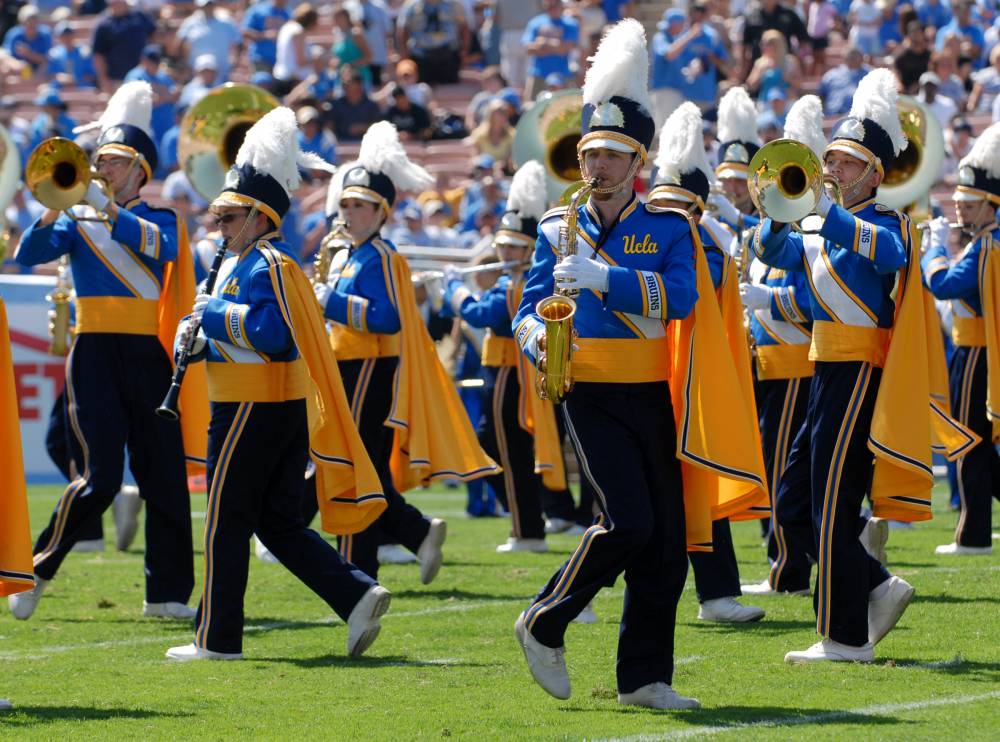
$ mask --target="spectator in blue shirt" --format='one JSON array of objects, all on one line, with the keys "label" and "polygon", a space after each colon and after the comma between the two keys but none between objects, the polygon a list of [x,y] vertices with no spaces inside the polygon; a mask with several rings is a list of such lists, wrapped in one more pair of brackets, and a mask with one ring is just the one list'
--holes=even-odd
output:
[{"label": "spectator in blue shirt", "polygon": [[29,135],[28,149],[29,153],[43,141],[49,138],[58,136],[68,138],[73,138],[72,130],[77,125],[76,121],[66,114],[66,106],[56,89],[43,89],[33,103],[42,109],[31,124]]},{"label": "spectator in blue shirt", "polygon": [[547,75],[556,72],[569,76],[569,54],[575,47],[579,37],[578,25],[574,19],[563,16],[561,0],[542,0],[543,13],[529,21],[522,39],[525,53],[531,58],[524,93],[526,100],[534,100],[544,87],[544,81]]},{"label": "spectator in blue shirt", "polygon": [[463,6],[458,0],[406,0],[397,17],[397,49],[416,63],[420,81],[430,84],[450,84],[458,81],[458,74],[463,55],[469,51],[471,35]]},{"label": "spectator in blue shirt", "polygon": [[902,36],[898,10],[893,0],[879,0],[876,5],[882,13],[882,20],[879,30],[879,42],[884,53],[892,54],[902,41]]},{"label": "spectator in blue shirt", "polygon": [[952,13],[950,8],[944,0],[918,0],[915,7],[919,20],[926,25],[938,29],[942,28],[950,22],[952,18]]},{"label": "spectator in blue shirt", "polygon": [[686,26],[686,17],[684,11],[678,8],[670,8],[664,12],[662,19],[657,25],[658,31],[653,37],[651,46],[652,56],[652,77],[650,85],[650,94],[656,126],[658,130],[669,116],[684,100],[683,88],[686,84],[679,61],[686,44],[695,37]]},{"label": "spectator in blue shirt", "polygon": [[61,22],[56,26],[55,34],[56,45],[49,51],[48,58],[47,72],[53,83],[61,87],[92,88],[97,87],[97,79],[89,46],[75,43],[72,31],[67,22]]},{"label": "spectator in blue shirt", "polygon": [[52,45],[52,38],[50,29],[40,23],[38,8],[33,5],[25,5],[17,12],[18,24],[8,30],[4,37],[3,46],[11,53],[14,58],[29,63],[34,71],[42,70],[47,61],[48,53]]},{"label": "spectator in blue shirt", "polygon": [[333,133],[322,127],[320,112],[312,106],[304,106],[296,112],[299,128],[298,138],[300,151],[308,151],[319,155],[322,159],[331,164],[337,164],[336,146],[337,141]]},{"label": "spectator in blue shirt", "polygon": [[181,123],[188,108],[180,102],[175,107],[175,118],[172,126],[167,130],[158,144],[158,157],[159,161],[157,173],[155,175],[157,179],[163,179],[171,172],[178,168],[178,141],[181,130]]},{"label": "spectator in blue shirt", "polygon": [[973,4],[972,0],[956,0],[953,6],[953,18],[949,23],[938,29],[935,40],[935,49],[939,51],[944,49],[945,40],[949,33],[955,32],[961,35],[964,41],[969,44],[968,51],[962,50],[972,59],[974,64],[978,64],[982,54],[984,37],[983,32],[973,20],[971,12]]},{"label": "spectator in blue shirt", "polygon": [[242,37],[238,26],[232,19],[227,11],[216,7],[216,0],[195,0],[196,10],[181,23],[176,36],[176,42],[180,48],[171,52],[176,55],[181,55],[186,59],[189,66],[193,67],[195,60],[203,54],[210,54],[215,58],[217,66],[217,83],[228,81],[230,69],[230,58],[235,47],[239,45]]},{"label": "spectator in blue shirt", "polygon": [[138,10],[132,10],[125,0],[108,0],[106,14],[95,26],[92,47],[94,64],[100,89],[105,92],[112,93],[116,87],[139,62],[142,50],[156,31],[156,25],[148,15]]},{"label": "spectator in blue shirt", "polygon": [[249,60],[256,70],[271,72],[276,60],[276,41],[278,32],[282,25],[292,17],[286,6],[286,0],[260,0],[249,7],[244,15],[242,25],[243,36],[249,42],[248,51]]},{"label": "spectator in blue shirt", "polygon": [[332,60],[324,47],[318,44],[312,44],[307,49],[307,54],[312,70],[285,98],[285,104],[291,106],[299,103],[308,102],[314,106],[319,107],[333,100],[341,91],[339,78],[331,64]]},{"label": "spectator in blue shirt", "polygon": [[152,86],[153,96],[153,105],[151,123],[154,142],[159,141],[174,122],[174,107],[178,99],[179,95],[173,80],[161,67],[163,50],[158,44],[149,44],[142,50],[139,64],[125,75],[125,82],[136,80],[148,82]]},{"label": "spectator in blue shirt", "polygon": [[863,55],[860,50],[855,47],[848,47],[844,62],[826,72],[821,79],[818,91],[819,96],[823,102],[824,113],[829,116],[848,114],[851,107],[853,96],[861,79],[872,69],[863,63]]},{"label": "spectator in blue shirt", "polygon": [[700,106],[703,110],[715,104],[717,98],[719,73],[726,74],[725,64],[728,56],[723,42],[717,30],[706,22],[708,18],[708,7],[704,0],[699,0],[689,5],[688,16],[690,36],[685,42],[681,54],[675,62],[679,62],[683,79],[682,90],[684,97]]},{"label": "spectator in blue shirt", "polygon": [[613,24],[625,17],[630,17],[634,15],[634,5],[632,0],[602,0],[601,4],[608,24]]},{"label": "spectator in blue shirt", "polygon": [[195,75],[183,88],[180,94],[179,102],[184,106],[189,108],[197,104],[210,90],[216,86],[217,70],[215,58],[209,54],[204,54],[195,61],[194,69]]}]

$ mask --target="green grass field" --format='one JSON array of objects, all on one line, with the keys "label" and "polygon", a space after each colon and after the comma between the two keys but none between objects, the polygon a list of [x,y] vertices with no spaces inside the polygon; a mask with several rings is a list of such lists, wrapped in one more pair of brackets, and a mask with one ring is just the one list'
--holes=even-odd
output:
[{"label": "green grass field", "polygon": [[[191,641],[192,628],[183,622],[140,618],[143,593],[141,542],[127,553],[71,554],[30,621],[17,622],[0,607],[0,695],[15,702],[15,711],[0,716],[0,736],[7,738],[76,739],[414,739],[663,739],[710,736],[744,739],[842,739],[853,734],[868,739],[997,740],[1000,717],[1000,557],[935,557],[933,546],[950,541],[955,516],[941,506],[934,521],[890,534],[889,567],[917,587],[917,597],[897,627],[879,646],[872,665],[786,666],[783,652],[815,641],[810,600],[790,597],[758,599],[769,615],[761,623],[733,628],[700,623],[690,574],[678,615],[676,689],[699,698],[704,708],[694,712],[661,712],[621,708],[615,699],[614,658],[623,584],[602,592],[594,603],[601,622],[569,628],[567,655],[574,692],[569,702],[553,700],[532,682],[512,635],[513,619],[576,543],[571,537],[553,537],[549,555],[497,556],[492,547],[506,536],[506,521],[464,518],[464,493],[435,488],[412,496],[425,512],[449,519],[445,566],[432,586],[421,586],[415,565],[383,567],[382,581],[395,595],[379,639],[360,661],[344,660],[346,630],[325,605],[279,566],[251,561],[244,662],[174,664],[163,658],[166,647]],[[741,523],[733,527],[744,581],[764,579],[766,561],[755,524]],[[36,487],[29,490],[33,533],[41,530],[60,492],[56,487]],[[203,513],[195,518],[196,544],[200,544]],[[199,591],[203,564],[199,545],[196,566]],[[104,520],[109,546],[114,540],[109,514]],[[195,510],[203,509],[203,496],[195,495]]]}]

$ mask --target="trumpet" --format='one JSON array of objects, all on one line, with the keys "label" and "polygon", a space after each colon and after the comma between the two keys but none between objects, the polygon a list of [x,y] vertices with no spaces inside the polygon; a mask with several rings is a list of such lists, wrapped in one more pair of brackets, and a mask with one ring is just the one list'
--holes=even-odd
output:
[{"label": "trumpet", "polygon": [[25,168],[24,180],[32,195],[46,208],[63,212],[76,221],[88,221],[109,222],[108,216],[100,211],[95,217],[78,216],[69,209],[82,202],[92,181],[98,183],[110,202],[115,199],[110,184],[99,176],[90,163],[84,150],[71,140],[59,137],[53,137],[40,143],[30,155]]}]

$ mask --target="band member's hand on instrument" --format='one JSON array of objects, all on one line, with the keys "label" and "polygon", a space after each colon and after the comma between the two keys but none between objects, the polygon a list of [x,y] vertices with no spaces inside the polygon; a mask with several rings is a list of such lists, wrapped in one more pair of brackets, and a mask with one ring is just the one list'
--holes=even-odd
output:
[{"label": "band member's hand on instrument", "polygon": [[816,213],[825,218],[828,214],[831,208],[835,203],[824,190],[819,199],[816,209]]},{"label": "band member's hand on instrument", "polygon": [[444,267],[443,272],[444,285],[447,286],[454,280],[462,281],[462,274],[458,267],[452,264],[449,264]]},{"label": "band member's hand on instrument", "polygon": [[760,309],[765,309],[770,305],[772,290],[770,287],[746,283],[740,283],[739,288],[741,298],[746,309],[751,312]]},{"label": "band member's hand on instrument", "polygon": [[192,325],[190,319],[185,319],[180,324],[178,328],[178,336],[175,344],[175,348],[183,347],[191,343],[189,355],[194,357],[199,355],[204,349],[207,342],[207,338],[200,328],[192,343],[191,339]]},{"label": "band member's hand on instrument", "polygon": [[85,195],[84,200],[96,210],[102,212],[106,210],[110,200],[107,195],[96,180],[92,180],[89,185]]},{"label": "band member's hand on instrument", "polygon": [[553,274],[557,288],[573,290],[580,290],[591,289],[601,292],[607,292],[609,281],[609,266],[589,258],[574,254],[557,263],[554,269]]},{"label": "band member's hand on instrument", "polygon": [[196,296],[191,315],[200,325],[206,308],[207,304],[212,297],[209,295],[204,293],[200,293]]},{"label": "band member's hand on instrument", "polygon": [[946,248],[948,244],[951,228],[949,221],[946,217],[940,216],[929,221],[930,248]]},{"label": "band member's hand on instrument", "polygon": [[320,306],[325,312],[327,303],[332,292],[332,290],[329,284],[323,283],[325,284],[319,284],[314,286],[314,293]]},{"label": "band member's hand on instrument", "polygon": [[742,216],[740,212],[729,200],[725,195],[718,193],[711,193],[706,202],[709,211],[714,211],[718,213],[719,217],[726,222],[732,224],[738,224]]}]

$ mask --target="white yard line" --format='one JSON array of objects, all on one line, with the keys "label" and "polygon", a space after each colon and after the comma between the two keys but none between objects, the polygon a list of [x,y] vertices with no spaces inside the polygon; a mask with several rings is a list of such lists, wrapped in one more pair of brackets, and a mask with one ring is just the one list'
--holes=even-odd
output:
[{"label": "white yard line", "polygon": [[750,722],[736,722],[732,724],[715,726],[693,726],[687,729],[662,733],[649,733],[619,738],[617,742],[649,742],[711,736],[748,729],[789,727],[832,722],[842,719],[850,719],[857,716],[874,717],[898,712],[915,711],[940,706],[963,705],[984,701],[1000,699],[1000,690],[978,695],[940,698],[899,703],[870,706],[856,709],[838,710],[802,716],[777,717]]}]

